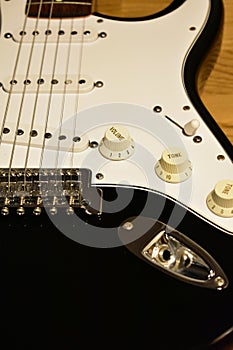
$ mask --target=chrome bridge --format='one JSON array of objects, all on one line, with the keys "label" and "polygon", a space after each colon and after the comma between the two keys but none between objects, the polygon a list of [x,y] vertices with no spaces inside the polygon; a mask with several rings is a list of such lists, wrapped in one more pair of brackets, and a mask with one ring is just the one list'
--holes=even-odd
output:
[{"label": "chrome bridge", "polygon": [[74,214],[74,208],[79,208],[83,209],[89,214],[101,214],[101,195],[99,190],[91,187],[91,171],[88,169],[13,169],[9,170],[5,169],[0,169],[0,204],[1,214],[5,216],[14,211],[19,215],[24,215],[27,210],[31,208],[34,215],[40,215],[43,207],[52,215],[56,215],[59,208],[64,208],[68,215]]}]

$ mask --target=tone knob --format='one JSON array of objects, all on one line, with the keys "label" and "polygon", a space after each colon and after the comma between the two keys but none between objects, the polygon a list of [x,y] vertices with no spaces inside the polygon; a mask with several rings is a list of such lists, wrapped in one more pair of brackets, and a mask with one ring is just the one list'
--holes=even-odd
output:
[{"label": "tone knob", "polygon": [[127,129],[121,125],[112,125],[107,129],[103,138],[100,143],[99,150],[102,155],[106,158],[112,160],[123,160],[128,158],[133,154],[134,150],[134,142],[131,137]]},{"label": "tone knob", "polygon": [[182,182],[188,179],[192,172],[192,168],[191,163],[188,159],[187,153],[183,150],[175,147],[164,150],[160,159],[155,166],[155,171],[158,176],[163,180],[167,182],[173,183],[177,183]]},{"label": "tone knob", "polygon": [[214,213],[219,216],[228,218],[233,217],[233,180],[222,180],[217,183],[214,188],[208,196],[207,199],[207,205],[210,210]]}]

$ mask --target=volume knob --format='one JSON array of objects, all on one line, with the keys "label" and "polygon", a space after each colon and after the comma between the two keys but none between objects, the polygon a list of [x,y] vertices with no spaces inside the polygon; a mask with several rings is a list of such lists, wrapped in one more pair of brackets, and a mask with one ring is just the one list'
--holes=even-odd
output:
[{"label": "volume knob", "polygon": [[129,133],[127,129],[121,125],[114,125],[109,127],[106,131],[104,136],[100,143],[99,150],[102,155],[106,158],[112,160],[121,160],[129,158],[133,153],[134,151],[134,142]]},{"label": "volume knob", "polygon": [[173,183],[177,183],[182,182],[189,178],[191,176],[192,170],[191,162],[189,161],[186,152],[183,150],[175,147],[164,150],[160,159],[155,166],[155,171],[158,176],[163,180],[167,182]]},{"label": "volume knob", "polygon": [[228,218],[233,217],[233,180],[220,180],[215,186],[212,192],[208,195],[207,200],[207,205],[210,210],[214,213],[219,216]]}]

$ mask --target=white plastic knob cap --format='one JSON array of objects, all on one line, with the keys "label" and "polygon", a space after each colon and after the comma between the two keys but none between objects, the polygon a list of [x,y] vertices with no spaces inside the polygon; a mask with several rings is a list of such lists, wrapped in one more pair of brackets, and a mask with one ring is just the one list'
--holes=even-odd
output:
[{"label": "white plastic knob cap", "polygon": [[115,160],[121,160],[126,159],[132,155],[134,151],[134,141],[132,140],[130,135],[127,129],[121,125],[111,125],[106,131],[103,139],[101,140],[99,148],[100,153],[106,158],[108,159]]},{"label": "white plastic knob cap", "polygon": [[215,186],[212,192],[208,195],[207,200],[207,205],[210,210],[217,215],[223,217],[233,217],[233,180],[220,180]]},{"label": "white plastic knob cap", "polygon": [[200,122],[196,119],[194,119],[184,125],[183,129],[184,133],[188,136],[193,136],[196,132],[200,125]]},{"label": "white plastic knob cap", "polygon": [[188,159],[187,153],[183,150],[175,147],[168,149],[164,150],[160,159],[155,166],[155,170],[158,176],[163,180],[167,182],[176,183],[182,182],[189,178],[192,172],[192,168],[191,163]]}]

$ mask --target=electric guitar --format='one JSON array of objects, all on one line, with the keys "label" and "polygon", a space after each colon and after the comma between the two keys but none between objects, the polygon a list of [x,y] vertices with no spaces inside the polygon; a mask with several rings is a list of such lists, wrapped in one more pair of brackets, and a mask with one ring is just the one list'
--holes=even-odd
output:
[{"label": "electric guitar", "polygon": [[4,334],[10,347],[37,349],[44,347],[51,349],[75,349],[82,339],[102,345],[120,342],[129,345],[140,343],[159,349],[201,349],[233,327],[233,201],[232,145],[217,125],[202,103],[198,94],[198,85],[205,76],[197,74],[200,63],[215,41],[210,63],[218,53],[223,11],[221,0],[176,0],[163,11],[143,18],[117,18],[97,13],[92,1],[40,0],[1,0],[0,122],[1,126],[0,157],[1,262],[2,310],[6,311]]}]

